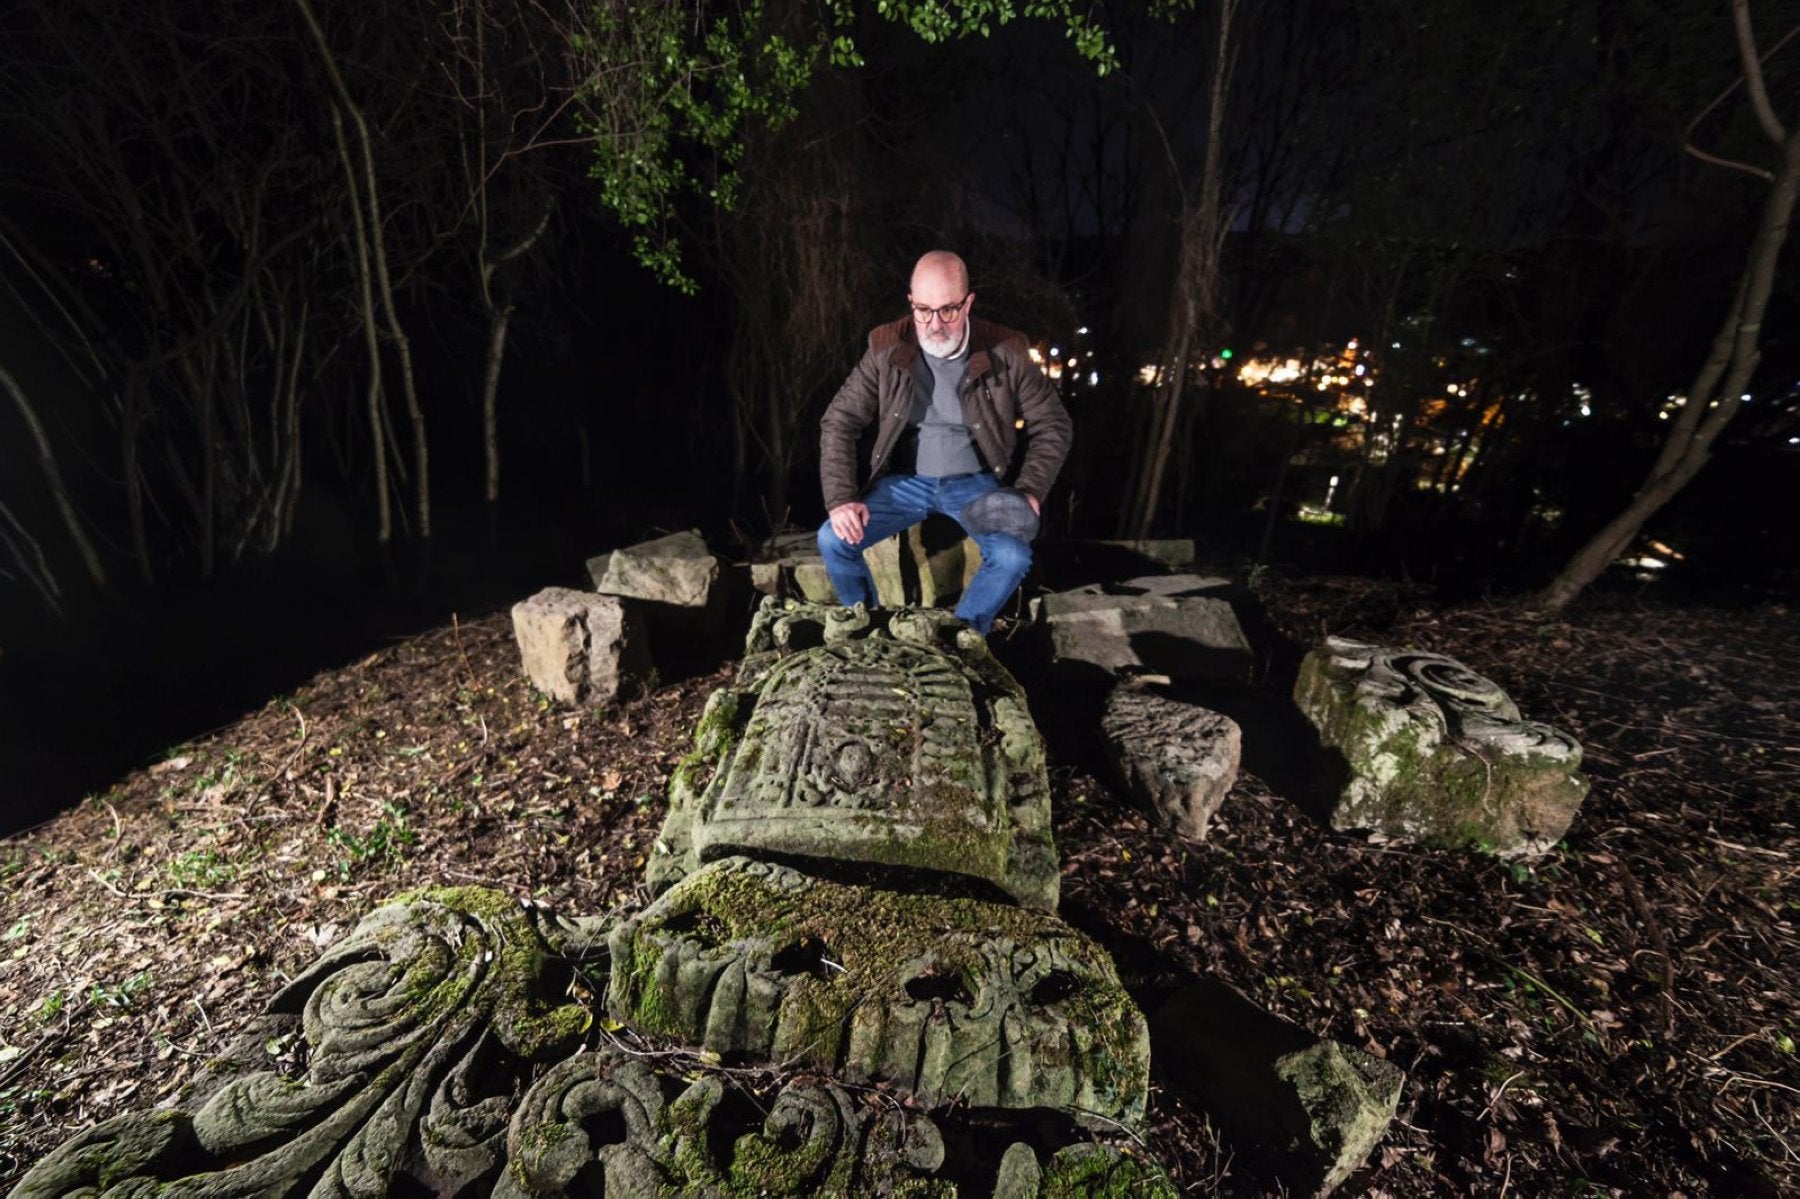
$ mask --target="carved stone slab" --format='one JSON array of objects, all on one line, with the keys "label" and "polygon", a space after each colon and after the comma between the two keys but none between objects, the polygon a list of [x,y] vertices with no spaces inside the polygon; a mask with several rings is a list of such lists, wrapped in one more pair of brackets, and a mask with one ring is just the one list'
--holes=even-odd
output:
[{"label": "carved stone slab", "polygon": [[1148,1085],[1148,1044],[1143,1017],[1121,987],[1109,957],[1088,938],[1050,915],[976,900],[902,894],[825,882],[784,867],[734,858],[708,864],[614,930],[607,1007],[613,1017],[645,1031],[697,1044],[732,1060],[767,1060],[834,1070],[847,1081],[895,1083],[924,1105],[960,1103],[980,1108],[1063,1109],[1078,1120],[1135,1125],[1143,1119]]},{"label": "carved stone slab", "polygon": [[1564,835],[1587,791],[1589,783],[1579,771],[1581,748],[1571,736],[1547,724],[1523,719],[1517,707],[1498,685],[1445,656],[1331,638],[1304,659],[1295,690],[1296,703],[1317,731],[1326,757],[1327,781],[1336,798],[1330,823],[1340,830],[1369,830],[1387,838],[1445,847],[1471,847],[1504,856],[1545,851]]},{"label": "carved stone slab", "polygon": [[[350,935],[277,995],[262,1016],[177,1108],[121,1115],[79,1134],[38,1163],[12,1192],[15,1199],[98,1194],[373,1196],[390,1193],[486,1194],[503,1167],[508,1117],[536,1058],[572,1051],[592,1022],[589,1009],[570,998],[571,966],[551,967],[572,946],[599,950],[591,929],[555,925],[496,892],[464,888],[429,892],[370,913]],[[269,1046],[286,1047],[287,1069],[273,1068]]]},{"label": "carved stone slab", "polygon": [[73,1137],[30,1170],[11,1193],[13,1199],[247,1195],[332,1197],[407,1195],[535,1197],[603,1195],[663,1199],[726,1199],[737,1196],[913,1196],[922,1199],[1052,1199],[1095,1193],[1174,1199],[1176,1191],[1155,1163],[1066,1129],[1046,1135],[1041,1110],[974,1128],[965,1109],[908,1107],[873,1089],[772,1070],[726,1071],[696,1054],[624,1041],[592,1026],[590,982],[604,991],[606,919],[565,922],[478,887],[424,892],[377,910],[291,984],[175,1108],[120,1115]]},{"label": "carved stone slab", "polygon": [[648,872],[653,889],[662,889],[707,861],[738,854],[804,862],[846,862],[987,884],[1022,903],[1053,910],[1059,878],[1052,839],[1044,747],[1018,683],[990,655],[983,640],[940,611],[872,612],[767,599],[753,624],[737,684],[712,695],[691,753],[671,784],[671,810]]},{"label": "carved stone slab", "polygon": [[1054,673],[1064,677],[1099,681],[1129,673],[1154,673],[1189,681],[1246,679],[1253,663],[1252,651],[1227,595],[1232,585],[1228,580],[1187,574],[1146,576],[1116,583],[1098,584],[1048,595],[1032,602],[1035,619],[1048,631]]},{"label": "carved stone slab", "polygon": [[1220,713],[1133,687],[1118,687],[1108,694],[1101,727],[1110,756],[1128,787],[1153,808],[1165,824],[1183,836],[1198,840],[1205,838],[1209,822],[1237,778],[1241,759],[1241,731],[1236,723]]},{"label": "carved stone slab", "polygon": [[[971,1182],[947,1156],[942,1118],[819,1078],[790,1079],[759,1095],[732,1089],[715,1073],[687,1079],[678,1063],[604,1047],[562,1061],[535,1083],[520,1105],[508,1131],[508,1168],[494,1192],[496,1199],[543,1199],[604,1194],[610,1196],[897,1196],[1029,1199],[1106,1193],[1174,1199],[1176,1192],[1159,1167],[1108,1146],[1076,1143],[1044,1155],[1022,1140],[1010,1145],[991,1187]],[[1092,1182],[1125,1189],[1097,1191]]]}]

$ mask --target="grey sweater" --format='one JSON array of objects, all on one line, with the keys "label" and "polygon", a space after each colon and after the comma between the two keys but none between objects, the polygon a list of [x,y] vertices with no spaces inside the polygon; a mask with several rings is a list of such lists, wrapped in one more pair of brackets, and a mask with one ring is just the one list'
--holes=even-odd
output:
[{"label": "grey sweater", "polygon": [[942,477],[982,471],[982,463],[966,424],[960,396],[961,387],[967,375],[969,352],[966,343],[963,351],[953,358],[943,359],[922,353],[914,368],[915,396],[909,422],[916,427],[917,445],[915,473],[928,477]]}]

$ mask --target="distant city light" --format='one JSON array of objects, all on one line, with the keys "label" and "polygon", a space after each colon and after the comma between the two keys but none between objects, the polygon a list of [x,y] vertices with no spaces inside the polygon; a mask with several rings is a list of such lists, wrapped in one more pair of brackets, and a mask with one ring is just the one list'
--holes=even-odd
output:
[{"label": "distant city light", "polygon": [[1089,387],[1098,386],[1100,380],[1099,371],[1095,370],[1090,372],[1089,379]]},{"label": "distant city light", "polygon": [[1402,348],[1401,343],[1397,341],[1391,343],[1391,349],[1398,350]]},{"label": "distant city light", "polygon": [[1086,326],[1081,326],[1076,329],[1076,334],[1079,336],[1086,336],[1089,332],[1089,328]]},{"label": "distant city light", "polygon": [[1231,348],[1227,347],[1221,350],[1219,357],[1225,360],[1231,360],[1234,356],[1234,352]]},{"label": "distant city light", "polygon": [[1052,346],[1049,352],[1052,359],[1056,358],[1060,356],[1060,347]]}]

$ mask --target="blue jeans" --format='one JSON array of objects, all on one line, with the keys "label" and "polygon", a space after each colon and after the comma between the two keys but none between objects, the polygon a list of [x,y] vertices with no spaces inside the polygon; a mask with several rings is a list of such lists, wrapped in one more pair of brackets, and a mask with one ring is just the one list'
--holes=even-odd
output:
[{"label": "blue jeans", "polygon": [[[917,524],[935,511],[959,521],[963,506],[999,488],[997,478],[986,472],[937,478],[905,474],[885,475],[876,480],[862,501],[870,511],[861,542],[853,547],[842,540],[827,521],[818,532],[818,547],[840,603],[848,606],[860,602],[875,608],[878,596],[863,557],[863,549]],[[1009,534],[993,533],[974,536],[982,560],[956,608],[956,616],[985,636],[998,613],[1021,583],[1032,562],[1030,544]]]}]

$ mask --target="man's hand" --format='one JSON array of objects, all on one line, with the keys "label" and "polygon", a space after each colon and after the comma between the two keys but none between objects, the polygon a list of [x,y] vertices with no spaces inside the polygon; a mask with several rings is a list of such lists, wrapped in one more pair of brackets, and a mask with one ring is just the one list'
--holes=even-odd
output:
[{"label": "man's hand", "polygon": [[828,515],[831,526],[836,535],[848,545],[855,546],[861,543],[869,514],[867,506],[859,502],[849,502],[830,509]]}]

